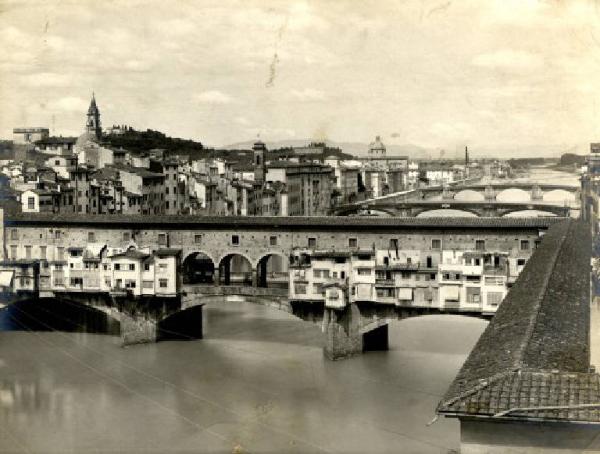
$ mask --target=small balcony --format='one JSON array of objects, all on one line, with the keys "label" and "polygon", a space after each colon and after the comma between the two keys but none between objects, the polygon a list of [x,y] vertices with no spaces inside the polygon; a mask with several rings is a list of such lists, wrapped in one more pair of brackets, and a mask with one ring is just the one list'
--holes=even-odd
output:
[{"label": "small balcony", "polygon": [[395,283],[394,279],[376,278],[375,283],[376,286],[381,287],[395,287]]}]

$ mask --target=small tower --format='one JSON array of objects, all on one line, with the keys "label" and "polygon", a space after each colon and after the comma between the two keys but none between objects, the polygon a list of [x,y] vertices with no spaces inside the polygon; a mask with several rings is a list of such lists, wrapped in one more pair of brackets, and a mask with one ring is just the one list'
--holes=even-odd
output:
[{"label": "small tower", "polygon": [[254,144],[252,148],[253,152],[253,160],[255,179],[257,181],[264,181],[266,173],[266,169],[265,156],[267,150],[265,143],[258,139]]},{"label": "small tower", "polygon": [[87,113],[86,132],[93,136],[97,139],[100,139],[102,135],[102,132],[100,120],[100,113],[95,100],[95,95],[93,94],[91,101],[90,106]]}]

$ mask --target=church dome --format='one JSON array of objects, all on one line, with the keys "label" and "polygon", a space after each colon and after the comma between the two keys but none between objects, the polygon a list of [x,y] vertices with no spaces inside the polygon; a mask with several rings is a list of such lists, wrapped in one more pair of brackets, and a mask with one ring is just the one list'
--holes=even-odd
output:
[{"label": "church dome", "polygon": [[385,154],[386,149],[385,145],[381,142],[381,140],[380,136],[376,136],[376,137],[375,141],[370,143],[369,146],[369,153],[374,154]]}]

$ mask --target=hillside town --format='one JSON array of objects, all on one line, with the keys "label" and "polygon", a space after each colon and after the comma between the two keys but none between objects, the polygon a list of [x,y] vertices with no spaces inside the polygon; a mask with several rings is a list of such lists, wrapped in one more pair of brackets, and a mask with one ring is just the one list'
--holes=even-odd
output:
[{"label": "hillside town", "polygon": [[[281,216],[318,216],[330,214],[333,207],[425,186],[440,186],[478,175],[503,178],[510,175],[511,167],[503,160],[470,160],[467,149],[462,160],[413,161],[409,156],[390,155],[378,135],[363,156],[354,156],[320,142],[308,143],[304,146],[271,150],[258,138],[249,150],[205,150],[199,142],[193,142],[194,147],[180,147],[174,150],[153,147],[159,140],[143,140],[150,131],[142,133],[126,125],[118,125],[102,128],[100,108],[93,95],[88,110],[81,118],[86,130],[78,137],[51,136],[47,127],[19,127],[13,129],[12,151],[1,154],[0,164],[5,208],[23,212],[101,214]],[[154,132],[164,143],[169,141],[164,135]]]}]

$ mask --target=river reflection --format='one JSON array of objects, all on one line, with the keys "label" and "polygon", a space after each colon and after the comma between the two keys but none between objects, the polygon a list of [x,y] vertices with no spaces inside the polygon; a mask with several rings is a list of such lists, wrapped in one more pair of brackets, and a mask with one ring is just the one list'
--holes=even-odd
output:
[{"label": "river reflection", "polygon": [[[78,333],[13,331],[0,334],[0,452],[208,452],[349,452],[445,452],[458,446],[458,423],[444,418],[428,427],[437,403],[487,323],[481,320],[455,316],[427,316],[393,323],[390,327],[390,351],[368,353],[345,361],[331,362],[323,358],[320,326],[299,320],[277,310],[247,303],[228,303],[221,307],[209,306],[206,311],[204,340],[185,342],[166,342],[120,349],[118,336]],[[8,315],[3,309],[0,319]]]}]

